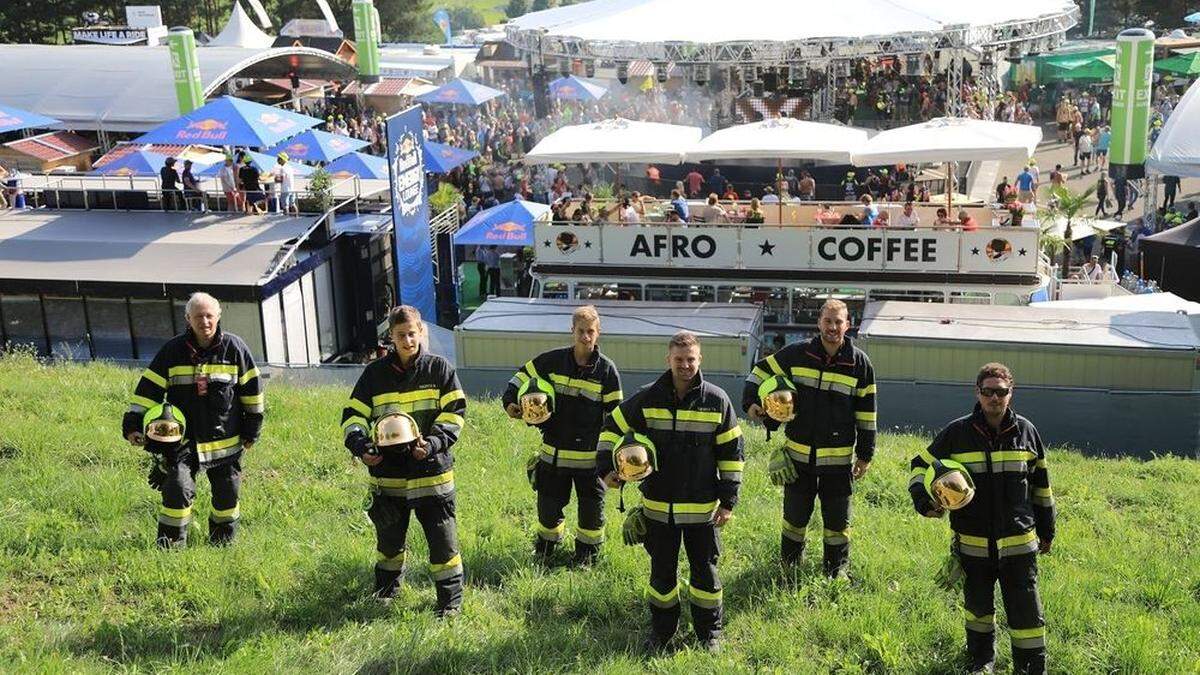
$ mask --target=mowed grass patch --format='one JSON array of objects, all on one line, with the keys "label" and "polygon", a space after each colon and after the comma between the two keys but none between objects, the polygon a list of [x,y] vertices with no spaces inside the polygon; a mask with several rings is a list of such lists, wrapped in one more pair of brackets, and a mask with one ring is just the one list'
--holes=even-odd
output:
[{"label": "mowed grass patch", "polygon": [[[346,389],[267,386],[268,414],[263,439],[245,459],[242,530],[234,547],[218,550],[205,544],[209,491],[201,477],[191,549],[163,552],[152,546],[158,495],[145,485],[146,455],[120,441],[120,419],[138,372],[101,364],[47,366],[25,356],[0,357],[0,670],[13,671],[392,672],[863,672],[950,673],[962,668],[963,637],[959,595],[939,589],[932,579],[948,549],[948,525],[914,515],[906,491],[908,458],[928,440],[908,435],[881,435],[878,457],[854,496],[852,581],[827,581],[819,575],[820,520],[809,525],[810,556],[795,576],[777,567],[781,493],[766,480],[767,443],[760,428],[746,425],[748,463],[741,503],[725,532],[720,566],[726,597],[726,649],[716,658],[695,649],[685,615],[679,652],[647,659],[639,648],[649,622],[642,596],[649,565],[643,549],[621,545],[615,494],[610,494],[608,536],[602,563],[590,571],[533,568],[530,557],[535,498],[524,479],[523,462],[537,441],[533,431],[504,417],[496,400],[470,400],[467,429],[456,447],[459,529],[467,580],[464,615],[449,622],[436,621],[423,536],[413,523],[408,583],[390,606],[370,600],[373,530],[362,512],[365,470],[342,449],[338,424]],[[1193,672],[1200,666],[1200,464],[1182,459],[1101,460],[1052,449],[1049,464],[1061,518],[1054,552],[1040,559],[1052,669],[1059,672]],[[1008,639],[1002,630],[998,647],[1001,667],[1008,667]],[[636,490],[625,489],[626,502],[637,503]]]}]

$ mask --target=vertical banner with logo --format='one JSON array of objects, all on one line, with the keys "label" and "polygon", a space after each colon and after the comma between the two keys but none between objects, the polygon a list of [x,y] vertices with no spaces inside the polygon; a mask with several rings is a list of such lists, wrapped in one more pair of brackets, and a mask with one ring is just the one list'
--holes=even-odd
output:
[{"label": "vertical banner with logo", "polygon": [[422,112],[420,106],[414,106],[387,119],[387,130],[389,175],[391,184],[391,204],[394,229],[394,244],[397,281],[396,289],[400,303],[416,307],[427,321],[435,322],[437,316],[423,152]]},{"label": "vertical banner with logo", "polygon": [[364,82],[378,82],[380,73],[380,55],[379,44],[381,35],[378,11],[374,6],[372,0],[353,0],[352,9],[355,34],[355,45],[359,79]]},{"label": "vertical banner with logo", "polygon": [[172,29],[167,36],[177,99],[180,115],[188,113],[205,104],[194,35],[190,28]]},{"label": "vertical banner with logo", "polygon": [[1155,38],[1151,31],[1141,28],[1123,30],[1117,37],[1117,41],[1112,110],[1112,131],[1110,149],[1110,171],[1113,177],[1134,179],[1143,177],[1149,127],[1154,44]]},{"label": "vertical banner with logo", "polygon": [[443,8],[438,8],[433,14],[433,20],[435,24],[444,35],[446,44],[450,43],[452,35],[451,19],[448,11]]}]

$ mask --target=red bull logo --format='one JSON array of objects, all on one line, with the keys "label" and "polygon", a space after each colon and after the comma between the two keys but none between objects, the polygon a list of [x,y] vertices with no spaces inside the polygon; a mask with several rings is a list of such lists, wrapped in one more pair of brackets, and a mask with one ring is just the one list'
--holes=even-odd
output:
[{"label": "red bull logo", "polygon": [[561,95],[574,95],[577,91],[576,86],[569,84],[563,84],[558,89],[558,93]]},{"label": "red bull logo", "polygon": [[308,153],[308,145],[301,143],[294,143],[286,147],[285,152],[291,157],[305,157]]},{"label": "red bull logo", "polygon": [[490,240],[509,241],[524,239],[526,229],[525,225],[511,221],[506,221],[493,226],[491,231],[487,233],[486,238]]},{"label": "red bull logo", "polygon": [[121,176],[129,176],[134,174],[134,172],[131,168],[127,167],[121,167],[108,173],[108,175]]},{"label": "red bull logo", "polygon": [[219,130],[227,130],[228,126],[226,122],[210,118],[188,122],[187,129],[194,129],[207,132]]},{"label": "red bull logo", "polygon": [[214,141],[224,140],[228,132],[228,122],[210,118],[192,120],[188,122],[187,126],[179,130],[176,136],[177,140]]},{"label": "red bull logo", "polygon": [[438,95],[439,100],[446,101],[453,101],[459,98],[460,94],[457,90],[450,89],[440,92],[439,97]]}]

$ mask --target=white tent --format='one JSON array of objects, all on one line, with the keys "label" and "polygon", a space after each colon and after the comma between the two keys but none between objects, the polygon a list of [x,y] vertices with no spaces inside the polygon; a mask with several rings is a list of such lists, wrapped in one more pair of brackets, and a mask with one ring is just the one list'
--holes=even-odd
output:
[{"label": "white tent", "polygon": [[[1105,233],[1118,228],[1124,227],[1126,223],[1119,221],[1081,218],[1075,220],[1072,225],[1072,241],[1078,241],[1093,236],[1101,236]],[[1061,237],[1065,235],[1066,227],[1066,218],[1059,217],[1046,231]],[[1037,219],[1037,213],[1027,217],[1027,222],[1034,223],[1041,223]]]},{"label": "white tent", "polygon": [[1190,315],[1200,315],[1200,303],[1189,301],[1169,292],[1126,295],[1117,295],[1101,298],[1066,300],[1031,303],[1030,307],[1045,309],[1069,308],[1151,312],[1183,312]]},{"label": "white tent", "polygon": [[236,47],[260,49],[270,48],[275,40],[256,26],[242,8],[240,2],[235,0],[229,20],[223,30],[214,38],[207,43],[207,47]]},{"label": "white tent", "polygon": [[851,153],[867,141],[869,134],[865,130],[831,124],[802,121],[792,118],[784,117],[726,128],[709,135],[687,152],[687,161],[730,159],[805,159],[849,164]]},{"label": "white tent", "polygon": [[560,163],[618,162],[680,164],[686,152],[696,144],[703,132],[696,127],[626,120],[620,117],[593,123],[563,127],[546,136],[523,158],[526,163],[537,164]]},{"label": "white tent", "polygon": [[874,136],[852,155],[851,160],[856,166],[876,166],[900,163],[974,161],[1028,159],[1042,138],[1040,127],[1000,122],[958,118],[937,118],[926,122],[884,131]]},{"label": "white tent", "polygon": [[1163,175],[1173,175],[1183,177],[1200,177],[1200,87],[1194,82],[1182,98],[1163,127],[1147,158],[1146,165],[1147,169]]}]

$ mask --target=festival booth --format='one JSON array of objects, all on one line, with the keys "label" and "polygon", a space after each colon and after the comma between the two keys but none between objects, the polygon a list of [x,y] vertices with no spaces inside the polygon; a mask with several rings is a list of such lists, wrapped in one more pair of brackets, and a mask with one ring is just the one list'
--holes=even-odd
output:
[{"label": "festival booth", "polygon": [[1141,239],[1139,245],[1143,258],[1143,269],[1146,277],[1155,280],[1162,289],[1169,291],[1189,300],[1200,301],[1200,220],[1193,221]]}]

